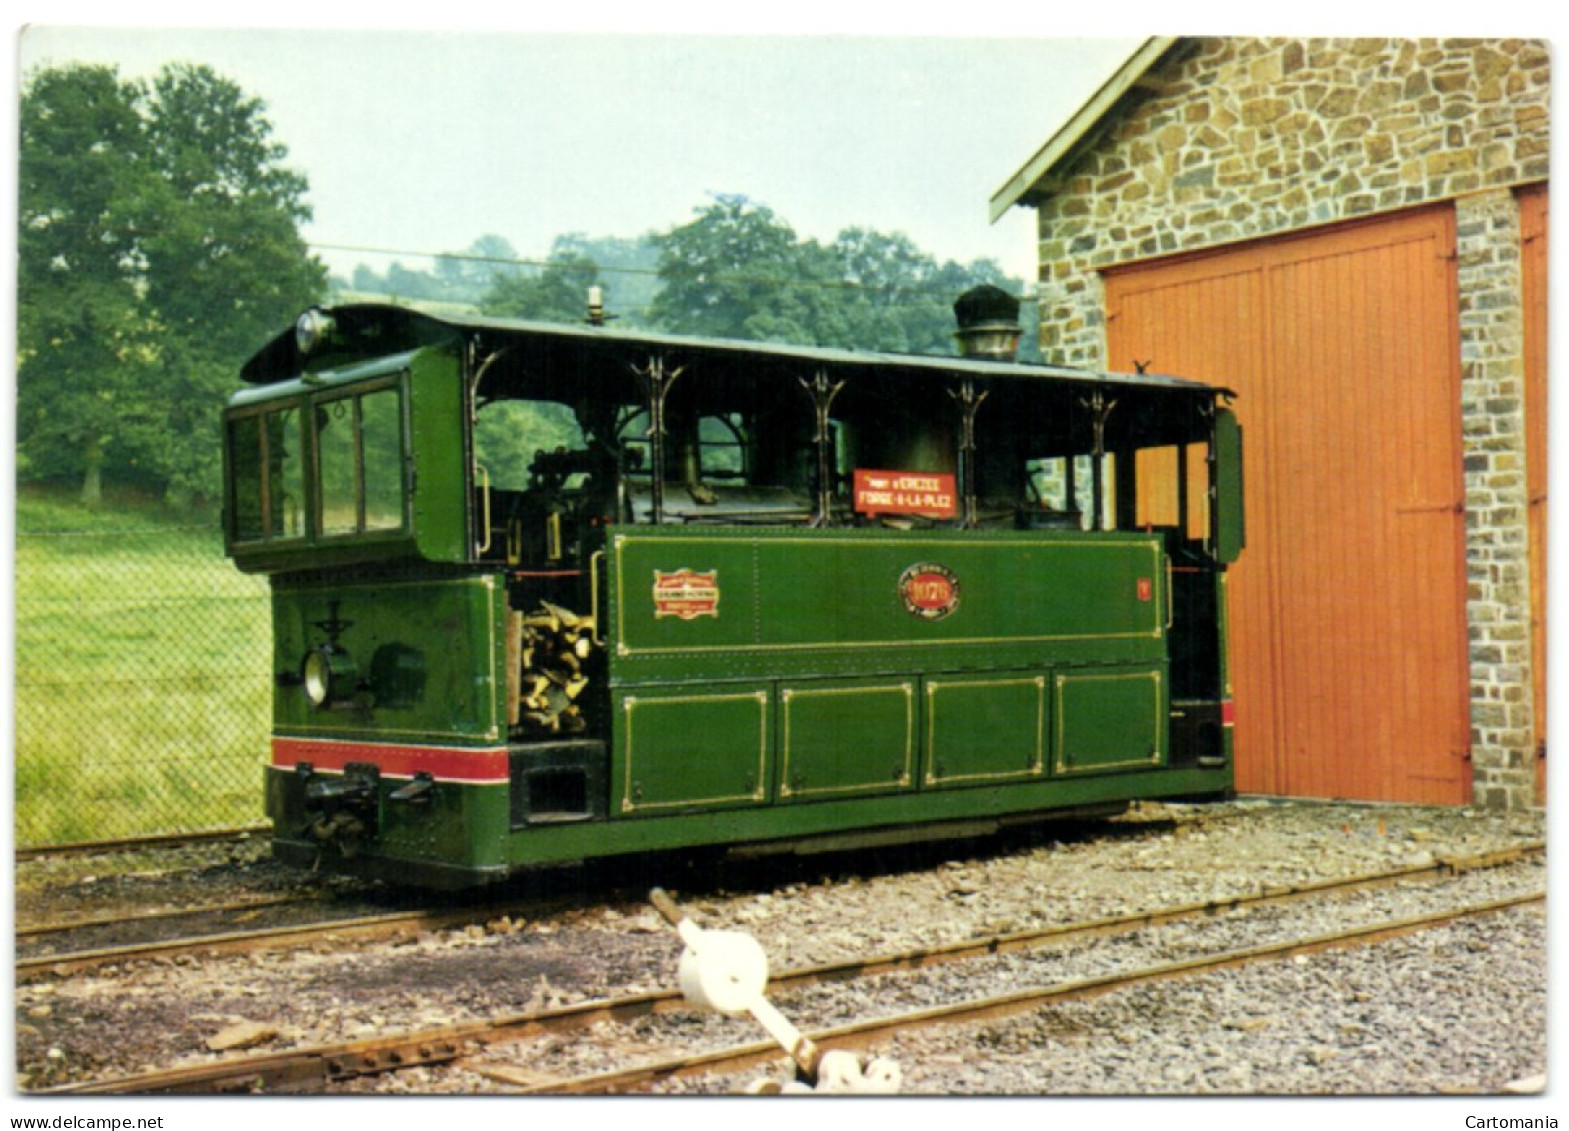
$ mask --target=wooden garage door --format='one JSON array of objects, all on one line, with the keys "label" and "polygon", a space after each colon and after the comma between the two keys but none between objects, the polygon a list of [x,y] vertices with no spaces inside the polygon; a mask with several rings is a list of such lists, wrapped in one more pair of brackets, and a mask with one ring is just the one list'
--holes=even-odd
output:
[{"label": "wooden garage door", "polygon": [[1547,389],[1547,338],[1548,190],[1544,184],[1520,192],[1525,350],[1525,406],[1530,524],[1530,558],[1534,717],[1538,800],[1545,801],[1547,668],[1546,599],[1548,394]]},{"label": "wooden garage door", "polygon": [[1232,387],[1241,394],[1236,409],[1245,429],[1248,549],[1230,577],[1233,688],[1237,706],[1238,788],[1248,793],[1462,804],[1470,795],[1462,473],[1453,212],[1443,207],[1117,271],[1106,276],[1109,367],[1184,375]]}]

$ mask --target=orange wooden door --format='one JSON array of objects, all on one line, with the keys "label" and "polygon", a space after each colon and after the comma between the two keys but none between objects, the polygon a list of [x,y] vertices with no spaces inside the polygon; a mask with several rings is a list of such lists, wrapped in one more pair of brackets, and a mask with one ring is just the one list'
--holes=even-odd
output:
[{"label": "orange wooden door", "polygon": [[1106,279],[1109,366],[1179,374],[1233,387],[1247,440],[1248,549],[1230,577],[1232,683],[1237,706],[1238,787],[1245,792],[1458,804],[1470,797],[1462,468],[1452,209],[1432,209],[1116,271]]},{"label": "orange wooden door", "polygon": [[1548,402],[1547,376],[1548,192],[1545,184],[1520,192],[1525,354],[1525,411],[1529,508],[1531,611],[1533,669],[1534,732],[1537,755],[1537,792],[1539,802],[1546,799],[1547,684],[1546,575],[1548,469],[1547,460]]}]

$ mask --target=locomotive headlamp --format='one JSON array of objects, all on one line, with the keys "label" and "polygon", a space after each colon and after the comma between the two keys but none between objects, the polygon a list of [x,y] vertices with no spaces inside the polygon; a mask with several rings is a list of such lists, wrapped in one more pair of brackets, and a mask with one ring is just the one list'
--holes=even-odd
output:
[{"label": "locomotive headlamp", "polygon": [[305,695],[313,707],[326,708],[351,699],[357,689],[357,671],[352,657],[345,651],[330,645],[321,645],[308,651],[301,665],[301,681]]},{"label": "locomotive headlamp", "polygon": [[318,308],[313,307],[300,315],[296,322],[295,329],[297,348],[302,355],[307,355],[317,348],[330,336],[333,325],[331,317]]}]

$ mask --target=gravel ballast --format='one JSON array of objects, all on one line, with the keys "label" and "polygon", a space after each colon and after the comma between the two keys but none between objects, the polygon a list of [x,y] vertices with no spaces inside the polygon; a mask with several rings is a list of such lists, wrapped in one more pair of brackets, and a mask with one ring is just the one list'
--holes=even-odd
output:
[{"label": "gravel ballast", "polygon": [[[1546,922],[1541,910],[1523,908],[1379,944],[1135,988],[986,1022],[905,1032],[883,1050],[903,1067],[905,1092],[917,1094],[1327,1094],[1348,1095],[1490,1093],[1546,1069]],[[1241,801],[1217,806],[1144,806],[1117,820],[921,849],[726,866],[701,886],[687,876],[650,875],[706,927],[744,930],[759,938],[775,970],[1237,895],[1500,849],[1544,837],[1543,816],[1418,807]],[[403,944],[318,945],[303,951],[145,963],[17,987],[18,1083],[25,1088],[214,1058],[209,1041],[239,1025],[253,1026],[260,1051],[403,1031],[674,984],[680,940],[644,903],[609,900],[572,913],[437,933]],[[1272,932],[1326,930],[1336,921],[1389,919],[1545,885],[1546,867],[1540,862],[1465,874],[1436,885],[1408,885],[1318,902],[1297,912],[1256,909],[1164,931],[991,959],[999,984],[1031,985],[1083,976],[1109,962],[1145,962],[1197,946],[1222,949],[1266,941]],[[461,1064],[354,1081],[339,1090],[434,1093],[505,1092],[507,1085]],[[812,1030],[862,1008],[818,988],[776,1002],[798,1025]],[[685,1015],[689,1049],[760,1038],[755,1026]],[[950,967],[898,983],[854,984],[848,991],[917,1004],[938,990]],[[573,1066],[573,1047],[502,1049],[483,1054],[554,1075]],[[662,1087],[680,1093],[732,1092],[775,1069],[734,1079],[672,1080]],[[635,1049],[635,1032],[619,1045],[626,1062],[655,1052]]]}]

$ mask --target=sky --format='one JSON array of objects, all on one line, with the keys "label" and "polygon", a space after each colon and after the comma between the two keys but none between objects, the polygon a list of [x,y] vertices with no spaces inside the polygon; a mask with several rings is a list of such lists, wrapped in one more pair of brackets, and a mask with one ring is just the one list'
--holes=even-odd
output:
[{"label": "sky", "polygon": [[[21,33],[20,70],[77,60],[115,65],[124,78],[151,76],[167,61],[204,62],[261,100],[290,166],[306,174],[314,216],[303,235],[333,270],[347,274],[358,261],[383,271],[394,257],[419,270],[430,265],[412,253],[466,250],[481,234],[500,234],[525,258],[542,257],[559,233],[631,237],[685,223],[716,194],[742,194],[770,208],[801,236],[827,240],[851,225],[903,233],[938,259],[995,258],[1012,276],[1034,278],[1034,211],[1015,208],[994,224],[988,220],[988,199],[1111,74],[1142,38],[832,34],[627,34],[293,28],[63,26],[42,22]],[[396,257],[346,249],[397,251]]]}]

